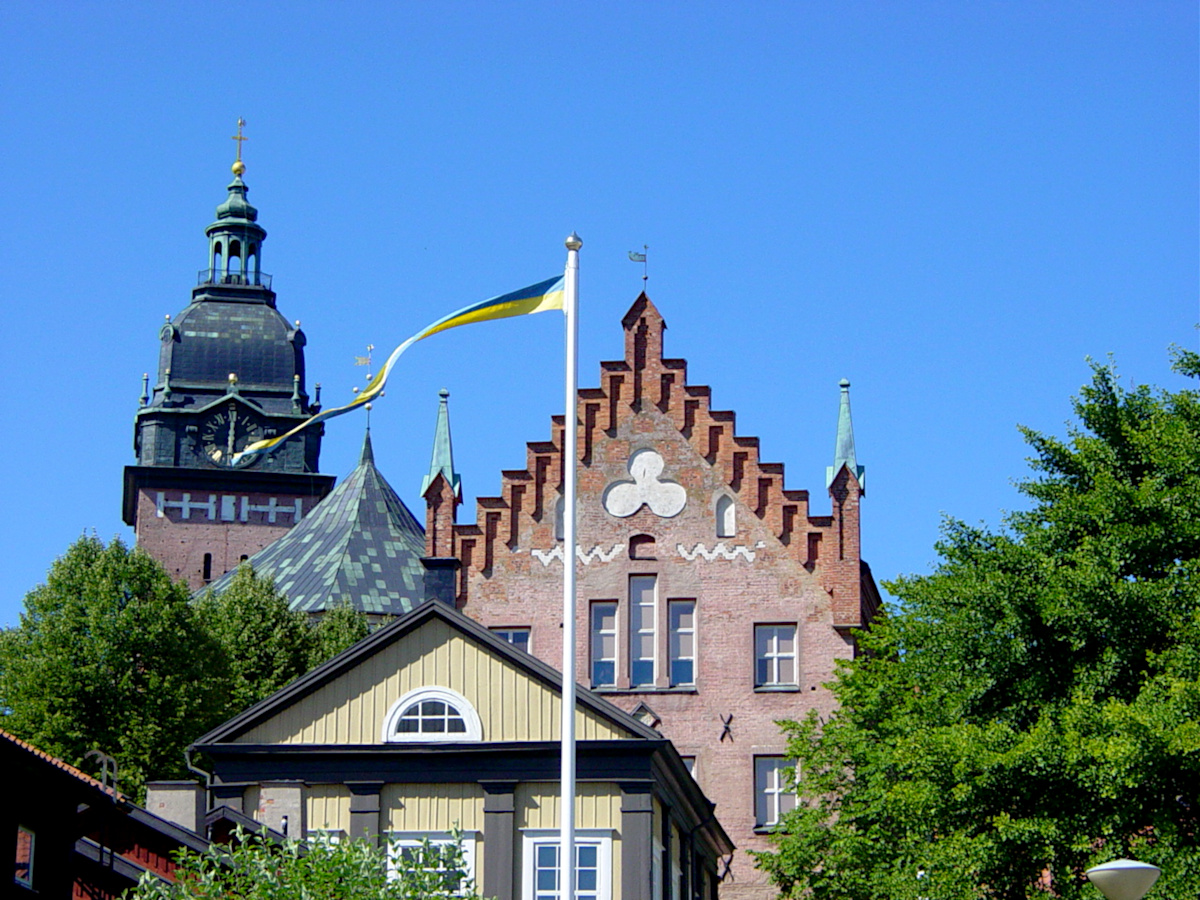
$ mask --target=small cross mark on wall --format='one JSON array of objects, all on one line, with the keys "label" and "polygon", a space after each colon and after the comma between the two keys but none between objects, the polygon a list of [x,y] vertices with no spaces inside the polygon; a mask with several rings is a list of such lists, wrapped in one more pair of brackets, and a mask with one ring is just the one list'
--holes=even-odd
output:
[{"label": "small cross mark on wall", "polygon": [[734,718],[733,714],[728,714],[730,715],[720,717],[723,725],[723,729],[718,742],[724,742],[727,736],[732,743],[733,741],[733,736],[731,728],[731,724]]}]

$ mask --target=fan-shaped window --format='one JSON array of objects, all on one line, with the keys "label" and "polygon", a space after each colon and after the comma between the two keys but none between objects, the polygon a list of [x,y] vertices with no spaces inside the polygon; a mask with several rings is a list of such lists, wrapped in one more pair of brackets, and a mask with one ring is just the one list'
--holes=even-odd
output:
[{"label": "fan-shaped window", "polygon": [[482,740],[481,720],[467,699],[453,690],[440,688],[422,688],[409,692],[393,704],[385,720],[382,737],[383,742],[461,742]]}]

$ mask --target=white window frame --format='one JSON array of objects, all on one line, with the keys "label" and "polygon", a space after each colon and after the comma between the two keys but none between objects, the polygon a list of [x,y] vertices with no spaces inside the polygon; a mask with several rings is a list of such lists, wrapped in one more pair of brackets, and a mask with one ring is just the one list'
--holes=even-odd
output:
[{"label": "white window frame", "polygon": [[[383,743],[426,743],[439,742],[444,743],[477,742],[482,741],[482,724],[477,712],[467,699],[457,692],[445,687],[422,687],[410,691],[393,703],[385,717],[381,737]],[[464,720],[466,732],[398,732],[397,728],[402,715],[415,704],[429,700],[444,702],[455,708]]]},{"label": "white window frame", "polygon": [[[582,846],[597,846],[597,888],[594,900],[612,900],[612,855],[613,831],[608,829],[575,829],[575,845],[577,849]],[[537,896],[535,878],[536,849],[540,846],[551,845],[558,849],[561,835],[557,829],[522,829],[522,887],[521,900],[533,900]],[[557,900],[561,900],[561,887],[553,893]],[[577,887],[576,898],[581,897]]]},{"label": "white window frame", "polygon": [[[589,603],[589,671],[591,686],[595,688],[611,688],[617,686],[619,674],[619,603],[611,600],[597,600]],[[603,606],[612,606],[613,629],[597,629],[596,624],[596,610]],[[612,681],[600,683],[595,677],[595,666],[597,662],[612,663]],[[597,638],[606,635],[612,638],[613,654],[611,658],[597,655]]]},{"label": "white window frame", "polygon": [[340,844],[347,836],[345,831],[341,829],[323,828],[310,828],[306,833],[306,840],[326,840],[332,845]]},{"label": "white window frame", "polygon": [[[628,595],[629,599],[629,638],[630,646],[629,679],[631,688],[654,688],[657,682],[659,673],[658,658],[658,577],[650,574],[629,575]],[[635,601],[633,587],[635,580],[648,580],[652,585],[649,603]],[[652,653],[648,659],[639,655],[637,648],[639,638],[649,634]],[[636,681],[634,674],[637,664],[649,662],[651,672],[649,680]]]},{"label": "white window frame", "polygon": [[[387,833],[387,873],[389,881],[397,877],[398,851],[408,848],[417,848],[426,840],[434,847],[450,846],[455,840],[455,834],[448,832],[392,831]],[[478,831],[460,831],[459,837],[462,850],[465,881],[473,887],[476,883],[476,845],[479,835]],[[458,893],[465,896],[469,893],[465,884]]]},{"label": "white window frame", "polygon": [[[795,761],[782,756],[761,755],[754,757],[754,801],[755,827],[759,829],[772,828],[780,822],[782,815],[796,806],[796,793],[788,788],[783,769],[794,767]],[[789,804],[784,798],[790,798]]]},{"label": "white window frame", "polygon": [[[755,623],[754,628],[754,684],[756,688],[795,688],[799,686],[799,631],[797,623]],[[791,630],[793,649],[791,653],[781,653],[778,649],[778,632],[782,629]],[[794,679],[788,681],[780,680],[779,663],[780,659],[791,659]],[[759,653],[759,634],[762,629],[772,629],[776,631],[771,636],[765,653]],[[759,680],[759,662],[766,659],[769,663],[768,679]]]},{"label": "white window frame", "polygon": [[[668,674],[669,682],[672,687],[690,687],[695,685],[697,680],[697,603],[695,599],[672,599],[667,601],[668,617]],[[684,604],[691,604],[691,626],[686,628],[673,628],[672,612]],[[693,677],[688,681],[675,681],[674,663],[686,661],[691,663]],[[691,635],[691,654],[687,656],[676,652],[677,636]]]}]

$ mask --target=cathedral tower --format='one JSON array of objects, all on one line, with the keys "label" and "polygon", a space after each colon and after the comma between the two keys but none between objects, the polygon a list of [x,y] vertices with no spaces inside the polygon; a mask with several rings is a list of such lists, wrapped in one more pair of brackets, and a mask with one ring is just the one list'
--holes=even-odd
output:
[{"label": "cathedral tower", "polygon": [[161,326],[158,371],[152,387],[147,376],[135,420],[134,447],[138,463],[124,469],[123,519],[135,529],[137,544],[161,562],[172,576],[196,590],[233,568],[293,527],[332,488],[334,477],[317,474],[322,427],[310,428],[263,455],[235,462],[235,454],[251,442],[287,431],[319,409],[319,395],[311,401],[305,387],[304,337],[299,321],[291,323],[276,309],[276,295],[260,264],[266,231],[258,222],[258,212],[248,201],[240,150],[241,124],[239,120],[239,150],[226,200],[217,207],[217,219],[206,229],[209,256],[187,308]]}]

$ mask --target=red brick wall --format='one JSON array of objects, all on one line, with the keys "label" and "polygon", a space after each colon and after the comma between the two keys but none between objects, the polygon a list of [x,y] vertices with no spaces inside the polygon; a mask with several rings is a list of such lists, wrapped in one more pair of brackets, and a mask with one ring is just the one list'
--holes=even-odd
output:
[{"label": "red brick wall", "polygon": [[[754,756],[783,754],[785,744],[775,720],[800,718],[811,708],[827,714],[834,702],[822,684],[831,678],[836,659],[854,654],[849,629],[873,611],[878,600],[859,560],[859,484],[844,468],[832,484],[832,516],[809,517],[807,491],[784,490],[784,466],[760,461],[758,439],[736,435],[734,413],[710,409],[710,388],[687,384],[685,361],[662,358],[663,319],[643,294],[624,319],[625,360],[601,364],[601,388],[580,390],[578,545],[587,560],[578,560],[577,680],[589,686],[589,602],[618,600],[618,686],[604,695],[628,711],[645,702],[661,720],[659,727],[684,756],[695,756],[697,776],[738,849],[721,897],[774,897],[744,851],[769,846],[755,831]],[[551,441],[528,444],[527,469],[502,473],[502,496],[477,500],[476,522],[454,525],[452,553],[463,562],[458,603],[465,612],[487,626],[530,626],[532,653],[561,669],[562,542],[555,539],[555,506],[561,486],[563,421],[555,416]],[[686,492],[686,506],[674,516],[662,517],[645,506],[625,519],[608,513],[602,500],[607,486],[631,479],[627,464],[633,451],[652,448],[666,463],[661,478],[678,483]],[[658,675],[654,689],[628,690],[629,575],[655,574],[658,588]],[[755,691],[754,624],[797,623],[799,630],[799,685],[790,691]],[[694,688],[670,688],[667,679],[667,600],[695,599],[697,619],[697,662]],[[718,539],[715,505],[721,494],[735,498],[737,536]],[[653,537],[653,559],[630,559],[630,539],[643,534]],[[438,556],[446,553],[444,529],[438,529]],[[430,523],[447,512],[444,496]]]},{"label": "red brick wall", "polygon": [[[211,553],[211,580],[237,567],[243,556],[250,557],[284,534],[294,523],[293,506],[299,499],[301,519],[315,502],[314,498],[280,494],[242,493],[201,491],[160,490],[143,488],[138,493],[136,540],[139,547],[161,563],[174,580],[184,580],[193,591],[204,587],[204,556]],[[241,521],[243,500],[251,507],[268,507],[274,498],[276,506],[275,522],[271,524],[269,512],[247,508],[246,521]],[[185,492],[191,505],[186,519],[178,505],[184,502]],[[158,496],[164,494],[164,508],[159,515]],[[232,506],[234,521],[223,520]]]}]

